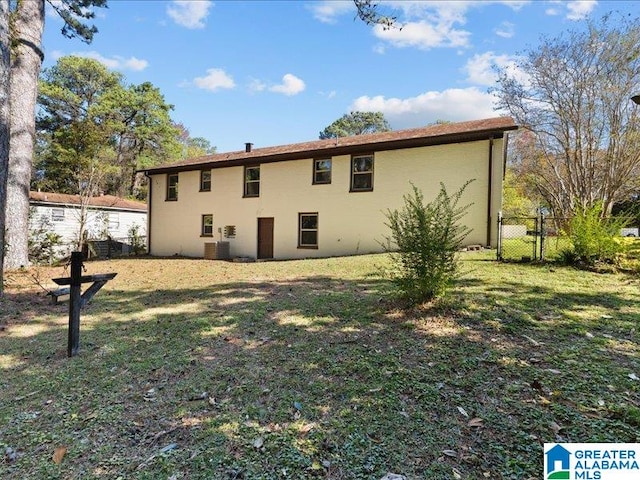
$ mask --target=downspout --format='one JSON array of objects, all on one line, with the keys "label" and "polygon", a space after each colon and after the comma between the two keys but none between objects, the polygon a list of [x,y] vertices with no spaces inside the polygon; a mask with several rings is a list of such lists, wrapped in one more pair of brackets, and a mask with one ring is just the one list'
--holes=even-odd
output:
[{"label": "downspout", "polygon": [[492,210],[492,193],[493,183],[492,179],[493,167],[493,152],[494,138],[492,135],[489,139],[488,169],[488,189],[487,212],[487,220],[486,241],[486,245],[488,248],[491,244],[492,216],[491,218]]},{"label": "downspout", "polygon": [[148,180],[148,187],[147,210],[147,252],[150,256],[151,252],[151,229],[152,197],[152,179],[149,175],[147,170],[143,173]]}]

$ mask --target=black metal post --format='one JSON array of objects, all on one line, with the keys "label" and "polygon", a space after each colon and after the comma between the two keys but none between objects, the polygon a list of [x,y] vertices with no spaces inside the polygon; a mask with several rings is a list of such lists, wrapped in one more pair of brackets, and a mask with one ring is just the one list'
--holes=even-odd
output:
[{"label": "black metal post", "polygon": [[82,252],[72,252],[71,257],[70,291],[69,308],[68,348],[67,353],[69,358],[78,354],[79,347],[80,325],[80,313],[82,304],[81,289],[81,281],[83,260],[83,256]]}]

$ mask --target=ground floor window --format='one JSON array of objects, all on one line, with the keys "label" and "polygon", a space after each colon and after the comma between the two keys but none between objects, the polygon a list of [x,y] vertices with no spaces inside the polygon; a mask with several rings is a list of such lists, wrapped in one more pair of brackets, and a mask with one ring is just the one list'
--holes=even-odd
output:
[{"label": "ground floor window", "polygon": [[318,212],[314,213],[299,213],[299,224],[298,247],[301,248],[318,248]]},{"label": "ground floor window", "polygon": [[202,215],[201,234],[201,236],[213,236],[213,215],[209,214],[204,214],[206,215]]}]

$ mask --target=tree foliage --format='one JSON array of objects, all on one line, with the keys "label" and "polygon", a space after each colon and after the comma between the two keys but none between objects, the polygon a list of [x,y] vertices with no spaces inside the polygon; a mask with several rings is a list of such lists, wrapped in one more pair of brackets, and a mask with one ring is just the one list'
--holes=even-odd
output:
[{"label": "tree foliage", "polygon": [[382,112],[352,112],[344,115],[320,132],[319,137],[321,139],[340,137],[390,131],[391,129]]},{"label": "tree foliage", "polygon": [[55,66],[45,70],[42,75],[38,99],[39,111],[37,118],[38,136],[37,186],[44,189],[71,194],[81,193],[88,181],[87,174],[92,179],[93,189],[120,196],[135,196],[140,190],[139,180],[135,173],[137,169],[178,157],[180,150],[178,138],[179,132],[171,120],[169,113],[172,107],[166,103],[160,91],[149,82],[138,85],[125,85],[122,74],[109,71],[105,66],[93,59],[71,56],[60,58]]},{"label": "tree foliage", "polygon": [[411,194],[403,195],[404,205],[400,210],[386,211],[387,225],[391,231],[391,235],[384,246],[392,256],[392,267],[389,274],[404,298],[414,305],[445,295],[459,274],[459,268],[456,256],[464,240],[471,230],[460,222],[471,205],[459,206],[460,200],[470,180],[452,195],[447,192],[445,185],[441,183],[438,195],[430,202],[425,204],[422,192],[413,184]]},{"label": "tree foliage", "polygon": [[640,83],[640,21],[621,17],[615,24],[612,16],[605,16],[599,23],[589,22],[584,30],[571,31],[556,38],[543,38],[539,46],[525,53],[518,65],[521,75],[504,69],[500,74],[498,86],[494,91],[500,99],[499,106],[509,111],[523,127],[533,134],[533,142],[527,167],[534,176],[536,188],[546,201],[556,216],[567,217],[601,202],[603,215],[610,212],[612,205],[618,200],[626,197],[640,173],[640,110],[629,99]]}]

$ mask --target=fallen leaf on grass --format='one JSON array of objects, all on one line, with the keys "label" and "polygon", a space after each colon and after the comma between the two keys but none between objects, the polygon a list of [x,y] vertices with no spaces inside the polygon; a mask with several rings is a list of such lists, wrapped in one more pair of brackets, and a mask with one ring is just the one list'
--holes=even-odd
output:
[{"label": "fallen leaf on grass", "polygon": [[549,425],[555,434],[558,434],[562,428],[560,425],[553,421],[549,424]]},{"label": "fallen leaf on grass", "polygon": [[457,469],[454,468],[452,469],[453,473],[455,479],[462,479],[462,475],[460,473]]},{"label": "fallen leaf on grass", "polygon": [[59,465],[62,461],[67,451],[67,447],[62,446],[64,447],[60,447],[56,448],[52,457],[53,462],[57,465]]},{"label": "fallen leaf on grass", "polygon": [[628,377],[632,380],[640,380],[640,378],[634,373],[630,373],[632,374],[628,374]]},{"label": "fallen leaf on grass", "polygon": [[254,440],[253,445],[254,448],[258,449],[262,448],[264,444],[264,439],[261,437],[259,437]]},{"label": "fallen leaf on grass", "polygon": [[457,457],[457,453],[455,450],[447,449],[442,451],[443,454],[450,457]]},{"label": "fallen leaf on grass", "polygon": [[472,418],[468,423],[468,426],[473,427],[482,427],[483,425],[483,419],[478,417],[474,417],[476,418]]},{"label": "fallen leaf on grass", "polygon": [[466,411],[463,407],[458,406],[457,408],[458,410],[463,416],[468,417],[469,417],[468,413]]},{"label": "fallen leaf on grass", "polygon": [[304,425],[299,429],[299,431],[300,433],[305,434],[307,433],[315,427],[317,425],[314,423],[309,423]]}]

